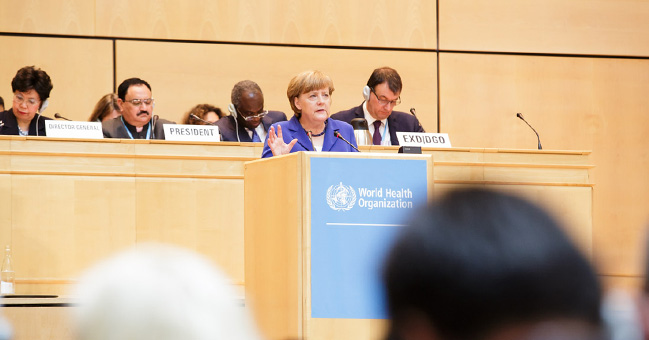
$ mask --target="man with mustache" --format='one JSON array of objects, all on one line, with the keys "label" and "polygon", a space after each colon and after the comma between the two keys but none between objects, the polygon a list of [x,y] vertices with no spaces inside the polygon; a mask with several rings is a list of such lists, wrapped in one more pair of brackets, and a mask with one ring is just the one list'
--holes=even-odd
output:
[{"label": "man with mustache", "polygon": [[163,124],[174,124],[173,122],[162,119],[158,119],[157,116],[153,116],[154,101],[152,98],[151,86],[144,80],[137,78],[130,78],[125,80],[119,85],[117,93],[118,97],[117,103],[121,109],[122,116],[102,122],[102,128],[104,137],[108,138],[141,139],[165,139],[163,127]]}]

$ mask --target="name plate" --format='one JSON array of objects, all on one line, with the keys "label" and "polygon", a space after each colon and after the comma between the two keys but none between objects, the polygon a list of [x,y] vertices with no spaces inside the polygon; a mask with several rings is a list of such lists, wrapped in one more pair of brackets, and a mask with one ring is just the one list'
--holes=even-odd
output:
[{"label": "name plate", "polygon": [[99,122],[91,122],[69,121],[46,120],[45,123],[47,137],[69,138],[92,139],[103,139],[102,124]]},{"label": "name plate", "polygon": [[204,125],[195,125],[173,124],[164,124],[163,126],[165,134],[165,140],[178,141],[199,141],[220,142],[220,137],[218,126]]},{"label": "name plate", "polygon": [[426,147],[447,148],[451,148],[451,143],[447,133],[432,133],[410,132],[396,132],[397,137],[400,145],[403,146],[415,146]]}]

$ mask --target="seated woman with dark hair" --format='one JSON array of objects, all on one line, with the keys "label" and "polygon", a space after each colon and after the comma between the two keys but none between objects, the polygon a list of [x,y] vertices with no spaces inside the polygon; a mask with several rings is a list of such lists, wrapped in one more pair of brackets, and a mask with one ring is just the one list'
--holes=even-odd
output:
[{"label": "seated woman with dark hair", "polygon": [[45,136],[45,125],[44,120],[52,119],[40,115],[47,105],[47,100],[53,87],[51,80],[45,71],[38,69],[33,66],[28,66],[20,69],[11,82],[12,90],[14,95],[12,108],[6,111],[0,113],[0,135]]},{"label": "seated woman with dark hair", "polygon": [[223,115],[221,109],[212,105],[208,104],[198,104],[186,113],[182,121],[182,124],[205,125],[212,124],[218,121]]},{"label": "seated woman with dark hair", "polygon": [[334,90],[333,81],[320,71],[305,71],[294,77],[288,85],[287,94],[290,105],[294,112],[294,116],[288,121],[279,122],[272,125],[269,129],[262,154],[262,158],[281,155],[299,151],[326,151],[355,152],[356,142],[352,126],[347,123],[329,118],[330,113],[331,95]]}]

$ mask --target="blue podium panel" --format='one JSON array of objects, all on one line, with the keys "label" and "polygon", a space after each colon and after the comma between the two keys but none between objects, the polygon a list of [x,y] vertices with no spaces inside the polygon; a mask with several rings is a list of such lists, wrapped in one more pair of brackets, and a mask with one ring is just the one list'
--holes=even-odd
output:
[{"label": "blue podium panel", "polygon": [[382,287],[380,281],[380,269],[386,253],[394,237],[408,217],[419,206],[427,203],[427,160],[394,159],[318,158],[311,157],[311,318],[318,318],[383,319],[387,318]]}]

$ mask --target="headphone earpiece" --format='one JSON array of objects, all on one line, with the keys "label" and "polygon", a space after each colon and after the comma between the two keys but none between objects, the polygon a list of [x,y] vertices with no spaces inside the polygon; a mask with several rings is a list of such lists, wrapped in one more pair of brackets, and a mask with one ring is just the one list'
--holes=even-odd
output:
[{"label": "headphone earpiece", "polygon": [[235,107],[231,102],[228,106],[228,110],[235,120],[237,119],[237,111]]},{"label": "headphone earpiece", "polygon": [[49,99],[46,99],[41,105],[41,106],[38,111],[39,111],[39,115],[42,112],[48,107],[49,103]]},{"label": "headphone earpiece", "polygon": [[366,85],[363,89],[363,97],[365,101],[369,101],[370,97],[371,91],[370,87]]}]

